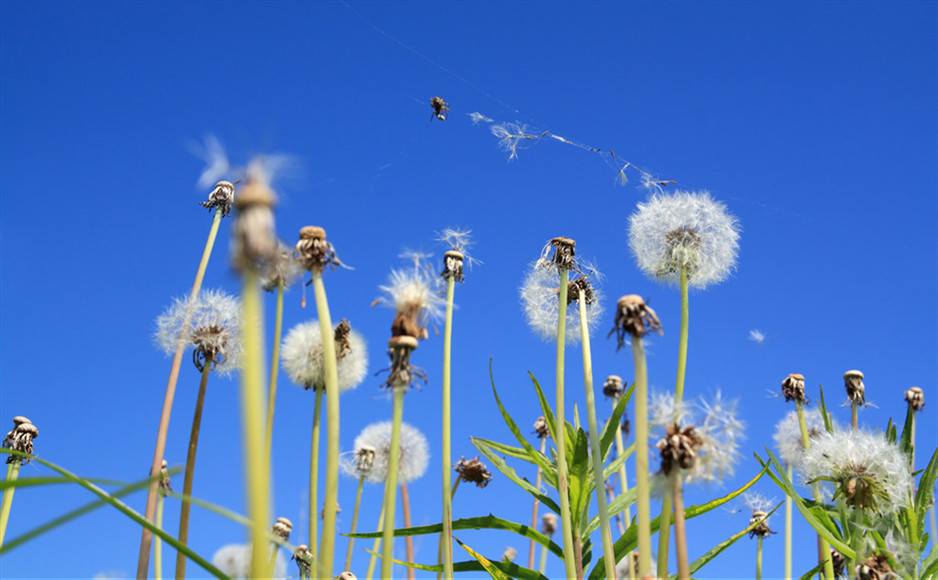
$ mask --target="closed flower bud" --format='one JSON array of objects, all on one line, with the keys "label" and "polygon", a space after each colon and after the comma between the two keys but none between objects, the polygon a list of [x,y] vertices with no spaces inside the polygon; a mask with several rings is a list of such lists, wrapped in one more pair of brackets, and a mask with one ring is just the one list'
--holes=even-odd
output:
[{"label": "closed flower bud", "polygon": [[549,537],[553,535],[557,530],[557,525],[558,519],[556,514],[551,513],[547,513],[542,516],[542,523],[541,530],[543,534]]},{"label": "closed flower bud", "polygon": [[292,528],[292,521],[284,517],[278,517],[272,528],[272,533],[284,541],[288,541]]},{"label": "closed flower bud", "polygon": [[[38,430],[27,417],[17,416],[14,419],[14,428],[5,435],[2,444],[3,448],[10,449],[22,453],[32,455],[34,451],[33,440],[38,437]],[[10,454],[5,461],[9,464],[18,463],[22,465],[29,463],[32,459],[22,455]]]}]

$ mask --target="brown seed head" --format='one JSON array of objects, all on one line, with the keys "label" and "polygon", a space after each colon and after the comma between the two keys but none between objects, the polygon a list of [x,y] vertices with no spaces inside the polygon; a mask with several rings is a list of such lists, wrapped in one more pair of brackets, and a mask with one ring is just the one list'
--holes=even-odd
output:
[{"label": "brown seed head", "polygon": [[617,375],[609,375],[606,379],[603,386],[603,392],[606,397],[615,399],[622,395],[624,388],[623,379]]},{"label": "brown seed head", "polygon": [[541,439],[545,438],[549,436],[549,427],[546,420],[544,416],[540,416],[535,422],[533,426],[537,435]]},{"label": "brown seed head", "polygon": [[[33,444],[33,440],[38,437],[38,429],[25,417],[17,415],[14,419],[14,428],[5,435],[2,444],[3,447],[26,454],[33,454],[34,449]],[[10,464],[15,463],[26,464],[30,462],[31,458],[18,455],[11,454],[7,458],[6,463]]]},{"label": "brown seed head", "polygon": [[674,468],[689,469],[693,467],[696,462],[698,451],[703,442],[702,438],[693,427],[689,426],[682,429],[677,423],[672,423],[667,427],[666,436],[656,444],[661,456],[661,471],[668,476]]},{"label": "brown seed head", "polygon": [[221,212],[222,217],[228,217],[234,200],[235,186],[238,182],[218,181],[210,194],[207,201],[198,203],[202,206],[210,210],[218,207]]},{"label": "brown seed head", "polygon": [[548,536],[552,536],[556,532],[558,519],[556,514],[551,513],[547,513],[542,516],[542,523],[541,530],[544,535]]},{"label": "brown seed head", "polygon": [[844,574],[846,564],[846,560],[844,556],[839,552],[835,549],[831,548],[830,551],[831,557],[831,561],[833,565],[835,577],[842,577]]},{"label": "brown seed head", "polygon": [[750,538],[753,538],[757,536],[762,538],[775,533],[768,525],[767,520],[768,513],[763,510],[753,510],[751,519],[750,520],[750,525],[757,524],[749,531]]},{"label": "brown seed head", "polygon": [[848,399],[861,405],[865,405],[865,387],[863,383],[864,376],[862,372],[857,370],[848,370],[843,376]]},{"label": "brown seed head", "polygon": [[337,257],[333,247],[326,239],[326,234],[323,228],[316,226],[306,226],[300,229],[299,240],[295,246],[294,252],[298,260],[305,270],[320,272],[329,264],[334,269],[342,265]]},{"label": "brown seed head", "polygon": [[617,350],[623,348],[626,334],[630,335],[634,338],[639,338],[649,332],[656,331],[660,334],[663,334],[660,322],[654,310],[647,306],[641,296],[635,295],[627,295],[620,298],[617,303],[614,327],[609,333],[610,337],[614,332],[617,337]]},{"label": "brown seed head", "polygon": [[920,411],[925,405],[923,391],[920,387],[912,387],[905,392],[905,399],[909,405],[916,411]]},{"label": "brown seed head", "polygon": [[887,555],[876,555],[869,558],[857,565],[856,570],[856,576],[857,580],[883,580],[897,578],[893,570],[889,564]]},{"label": "brown seed head", "polygon": [[804,389],[804,376],[798,373],[790,373],[783,382],[781,386],[786,402],[794,400],[802,403],[806,402],[806,397]]},{"label": "brown seed head", "polygon": [[456,250],[449,250],[444,253],[444,268],[441,275],[444,279],[449,279],[451,276],[455,281],[460,283],[464,282],[464,274],[463,265],[464,257],[463,253]]},{"label": "brown seed head", "polygon": [[292,522],[288,519],[280,516],[276,521],[272,528],[272,533],[276,536],[286,541],[288,540],[292,529]]},{"label": "brown seed head", "polygon": [[456,464],[455,469],[458,474],[460,479],[467,482],[475,483],[477,487],[484,488],[489,484],[492,476],[484,464],[481,463],[478,457],[470,460],[461,459]]}]

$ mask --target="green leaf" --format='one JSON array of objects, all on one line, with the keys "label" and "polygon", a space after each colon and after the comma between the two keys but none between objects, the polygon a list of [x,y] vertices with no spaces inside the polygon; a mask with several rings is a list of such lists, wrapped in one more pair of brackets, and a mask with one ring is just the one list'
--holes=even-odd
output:
[{"label": "green leaf", "polygon": [[[514,578],[537,580],[547,580],[547,578],[535,571],[513,564],[507,564],[503,562],[490,563]],[[424,571],[441,573],[445,570],[443,564],[429,565],[407,562],[396,559],[391,560],[396,564]],[[475,560],[460,562],[453,562],[453,568],[454,572],[474,572],[485,571],[481,564]],[[366,548],[365,551],[382,558],[381,552],[375,552]]]},{"label": "green leaf", "polygon": [[832,417],[828,411],[826,405],[823,390],[823,386],[819,383],[819,406],[825,425],[825,429],[828,433],[832,433],[834,431],[834,427]]},{"label": "green leaf", "polygon": [[583,514],[588,507],[594,486],[589,455],[589,445],[587,435],[583,429],[577,429],[575,436],[571,442],[572,446],[568,444],[568,467],[570,506],[572,522],[572,529],[582,531],[585,524]]},{"label": "green leaf", "polygon": [[938,473],[938,449],[935,450],[926,468],[923,472],[919,480],[918,487],[914,500],[915,512],[920,522],[924,523],[927,511],[931,508],[932,495]]},{"label": "green leaf", "polygon": [[824,567],[824,563],[822,562],[813,568],[808,572],[802,576],[801,576],[800,580],[809,580],[816,575],[817,575],[822,571]]},{"label": "green leaf", "polygon": [[550,431],[550,435],[553,440],[556,441],[556,434],[554,430],[555,428],[556,420],[548,402],[545,397],[543,392],[538,382],[532,373],[528,372],[537,393],[542,412],[547,422]]},{"label": "green leaf", "polygon": [[893,422],[892,418],[889,418],[887,424],[885,433],[885,437],[888,443],[892,444],[896,444],[897,440],[897,430],[896,426]]},{"label": "green leaf", "polygon": [[560,513],[560,508],[550,497],[539,491],[529,482],[518,475],[513,468],[507,465],[502,457],[496,454],[492,449],[488,440],[470,437],[471,441],[476,448],[486,456],[493,466],[517,485],[542,502],[543,504],[557,513]]},{"label": "green leaf", "polygon": [[622,415],[634,391],[634,383],[619,399],[610,416],[603,428],[600,442],[601,452],[603,459],[603,463],[607,459],[610,449],[615,439],[616,430],[619,426]]},{"label": "green leaf", "polygon": [[[625,494],[618,494],[607,506],[610,518],[612,518],[625,510],[625,508],[631,505],[636,501],[637,491],[635,487],[631,487]],[[590,521],[586,531],[590,534],[600,527],[599,515],[595,515]]]},{"label": "green leaf", "polygon": [[900,449],[905,453],[911,457],[914,447],[914,442],[912,439],[912,433],[915,420],[915,410],[911,405],[907,405],[907,413],[900,440]]},{"label": "green leaf", "polygon": [[511,580],[511,578],[503,572],[490,561],[483,556],[472,549],[453,535],[453,539],[473,557],[477,560],[489,575],[495,580]]},{"label": "green leaf", "polygon": [[509,429],[522,446],[529,456],[526,460],[539,466],[542,471],[547,472],[555,470],[553,464],[542,454],[531,445],[524,436],[513,419],[504,407],[497,393],[495,385],[492,364],[492,359],[490,359],[489,370],[491,386],[499,409],[504,420]]}]

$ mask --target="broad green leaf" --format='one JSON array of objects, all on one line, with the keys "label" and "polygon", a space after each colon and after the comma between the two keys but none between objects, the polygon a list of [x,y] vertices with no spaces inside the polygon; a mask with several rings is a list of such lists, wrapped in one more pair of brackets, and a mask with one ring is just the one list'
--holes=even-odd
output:
[{"label": "broad green leaf", "polygon": [[935,450],[925,470],[923,471],[918,483],[918,490],[916,493],[914,502],[916,515],[917,515],[919,522],[925,522],[926,514],[931,507],[933,491],[938,473],[938,449]]},{"label": "broad green leaf", "polygon": [[513,482],[543,503],[543,504],[557,513],[560,513],[560,508],[550,497],[539,491],[529,482],[517,474],[514,469],[506,464],[503,458],[496,454],[489,445],[489,441],[473,437],[469,437],[474,446],[487,457],[494,467],[507,477]]},{"label": "broad green leaf", "polygon": [[898,439],[897,436],[897,427],[893,422],[892,418],[889,418],[887,424],[885,433],[885,437],[888,443],[892,444],[896,444]]},{"label": "broad green leaf", "polygon": [[489,370],[490,380],[494,396],[504,421],[512,433],[522,446],[529,456],[526,460],[539,466],[542,471],[547,472],[555,469],[551,462],[531,445],[524,436],[513,419],[504,407],[497,393],[495,385],[492,364],[492,359],[489,360]]},{"label": "broad green leaf", "polygon": [[582,532],[585,523],[583,515],[589,504],[594,485],[589,454],[588,438],[584,430],[578,429],[571,445],[568,445],[568,465],[570,505],[571,515],[574,520],[571,527]]},{"label": "broad green leaf", "polygon": [[603,473],[604,481],[609,479],[612,475],[618,471],[620,466],[634,453],[634,443],[633,443],[626,447],[622,456],[617,458],[604,469]]},{"label": "broad green leaf", "polygon": [[495,580],[511,580],[511,578],[503,572],[490,561],[480,554],[478,553],[454,536],[453,539],[474,558],[478,561],[488,574]]},{"label": "broad green leaf", "polygon": [[[517,578],[535,580],[547,580],[547,578],[535,571],[519,566],[502,562],[491,563],[509,575],[513,578]],[[485,571],[485,569],[477,560],[472,560],[461,562],[453,562],[453,568],[454,572],[474,572]],[[396,564],[424,571],[441,573],[445,570],[443,564],[433,565],[429,565],[406,562],[398,559],[391,560]],[[365,551],[378,557],[382,557],[381,552],[375,552],[366,548]]]},{"label": "broad green leaf", "polygon": [[619,399],[611,414],[603,428],[600,443],[602,457],[604,462],[607,458],[611,447],[615,439],[616,430],[619,425],[623,413],[634,391],[634,384],[625,391],[625,392]]}]

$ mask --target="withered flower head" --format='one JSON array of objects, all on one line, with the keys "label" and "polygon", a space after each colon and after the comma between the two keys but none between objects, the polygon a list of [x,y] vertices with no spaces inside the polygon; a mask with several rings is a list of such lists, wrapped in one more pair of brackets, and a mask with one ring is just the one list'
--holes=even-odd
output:
[{"label": "withered flower head", "polygon": [[676,422],[668,425],[665,438],[661,439],[656,445],[661,455],[661,470],[665,475],[669,475],[675,466],[685,469],[692,469],[698,457],[698,451],[704,440],[691,425],[682,429]]},{"label": "withered flower head", "polygon": [[578,302],[581,296],[583,297],[585,304],[592,305],[596,299],[596,292],[590,280],[587,276],[579,276],[568,282],[568,291],[567,298],[568,304]]},{"label": "withered flower head", "polygon": [[292,529],[292,522],[288,518],[282,517],[278,517],[272,528],[272,533],[276,536],[286,541],[288,540]]},{"label": "withered flower head", "polygon": [[865,387],[863,383],[864,374],[858,370],[848,370],[843,376],[846,390],[848,398],[851,402],[855,402],[860,405],[865,405]]},{"label": "withered flower head", "polygon": [[315,559],[313,555],[305,544],[301,544],[295,547],[293,554],[292,559],[296,561],[300,572],[301,577],[309,577],[310,571]]},{"label": "withered flower head", "polygon": [[464,255],[460,252],[456,250],[449,250],[444,253],[444,268],[441,275],[444,279],[453,278],[456,282],[463,283],[464,279],[463,265]]},{"label": "withered flower head", "polygon": [[920,387],[912,387],[905,392],[905,399],[909,405],[916,411],[920,411],[925,405],[923,391]]},{"label": "withered flower head", "polygon": [[624,388],[624,384],[622,378],[617,375],[609,375],[606,379],[603,386],[603,392],[606,397],[611,398],[617,398],[622,395]]},{"label": "withered flower head", "polygon": [[172,491],[171,485],[171,481],[167,470],[168,464],[164,458],[161,463],[161,469],[160,473],[161,475],[159,483],[160,490],[164,492],[168,492]]},{"label": "withered flower head", "polygon": [[794,400],[802,403],[806,402],[806,397],[804,389],[804,376],[798,373],[790,373],[783,382],[781,386],[786,402]]},{"label": "withered flower head", "polygon": [[407,335],[401,335],[390,338],[388,343],[391,366],[387,369],[383,369],[389,371],[389,376],[382,386],[393,389],[401,387],[415,386],[417,378],[426,384],[427,378],[424,369],[410,365],[410,355],[418,346],[417,338]]},{"label": "withered flower head", "polygon": [[767,512],[760,510],[753,510],[749,525],[757,524],[749,532],[751,539],[757,536],[763,538],[776,532],[770,529],[767,520]]},{"label": "withered flower head", "polygon": [[542,523],[541,530],[544,535],[551,536],[556,532],[558,519],[556,514],[551,513],[547,513],[542,516]]},{"label": "withered flower head", "polygon": [[614,332],[617,337],[617,350],[624,346],[626,333],[638,339],[648,332],[656,331],[660,334],[664,334],[660,322],[654,310],[647,306],[641,296],[635,295],[626,295],[618,299],[615,318],[614,327],[609,333],[610,337]]},{"label": "withered flower head", "polygon": [[336,255],[333,246],[326,239],[326,233],[323,228],[316,226],[304,226],[299,233],[299,240],[295,246],[294,253],[303,268],[307,270],[320,272],[329,264],[334,269],[342,265]]},{"label": "withered flower head", "polygon": [[537,268],[544,268],[553,267],[558,269],[573,270],[578,270],[578,266],[575,259],[575,241],[569,238],[563,237],[554,237],[546,244],[536,265]]},{"label": "withered flower head", "polygon": [[[14,428],[7,433],[2,443],[2,447],[23,453],[32,455],[34,450],[33,444],[33,440],[38,437],[38,429],[33,425],[29,419],[23,416],[17,416],[13,418]],[[10,454],[5,462],[9,464],[18,463],[22,465],[30,462],[31,458],[21,455]]]},{"label": "withered flower head", "polygon": [[878,580],[897,579],[898,577],[889,564],[887,555],[878,555],[870,557],[856,566],[856,576],[857,580]]},{"label": "withered flower head", "polygon": [[355,453],[354,471],[360,476],[366,476],[370,473],[375,461],[376,450],[373,446],[367,445],[362,445]]},{"label": "withered flower head", "polygon": [[233,182],[225,181],[218,181],[210,194],[207,201],[198,204],[210,210],[218,207],[221,212],[222,217],[228,217],[234,200],[235,186],[241,180]]},{"label": "withered flower head", "polygon": [[249,267],[262,271],[266,269],[266,264],[278,258],[278,241],[274,232],[274,218],[272,209],[276,201],[275,194],[268,184],[266,175],[258,169],[249,173],[248,180],[233,204],[239,212],[233,228],[232,253],[232,260],[234,268],[239,271]]},{"label": "withered flower head", "polygon": [[471,230],[466,230],[447,228],[438,234],[437,240],[451,247],[444,255],[444,268],[440,275],[445,279],[453,278],[457,282],[464,283],[464,261],[468,261],[470,265],[479,261],[471,257],[468,252],[468,248],[472,245]]},{"label": "withered flower head", "polygon": [[490,483],[492,475],[487,469],[485,465],[481,463],[478,457],[470,460],[462,458],[456,464],[455,469],[461,480],[471,483],[475,483],[477,487],[484,488]]},{"label": "withered flower head", "polygon": [[544,416],[540,416],[534,423],[534,428],[537,435],[541,439],[545,438],[549,436],[549,427],[546,420]]}]

